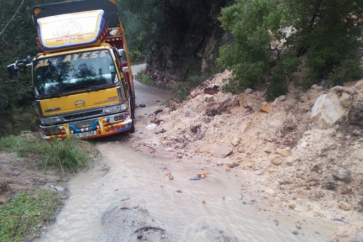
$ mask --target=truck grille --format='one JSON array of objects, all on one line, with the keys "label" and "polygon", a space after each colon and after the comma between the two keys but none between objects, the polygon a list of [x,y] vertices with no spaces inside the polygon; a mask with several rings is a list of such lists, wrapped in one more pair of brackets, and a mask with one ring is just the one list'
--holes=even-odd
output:
[{"label": "truck grille", "polygon": [[85,113],[74,114],[66,116],[63,117],[65,121],[67,121],[77,119],[85,118],[93,116],[100,115],[103,113],[103,110],[96,110],[98,111],[83,112]]}]

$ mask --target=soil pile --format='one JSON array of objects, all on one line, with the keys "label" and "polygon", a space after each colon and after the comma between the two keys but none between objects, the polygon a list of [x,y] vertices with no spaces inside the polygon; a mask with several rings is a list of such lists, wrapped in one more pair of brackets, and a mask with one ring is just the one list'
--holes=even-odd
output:
[{"label": "soil pile", "polygon": [[142,131],[145,140],[172,153],[178,162],[200,155],[210,160],[212,165],[218,166],[228,172],[234,171],[244,173],[234,179],[243,179],[246,185],[244,189],[248,192],[264,194],[266,206],[282,211],[287,210],[303,216],[316,217],[338,221],[343,225],[360,225],[363,208],[363,139],[362,135],[363,125],[363,81],[329,89],[314,85],[306,92],[292,86],[288,95],[279,97],[272,103],[265,102],[264,92],[247,89],[243,94],[235,95],[222,93],[223,80],[230,77],[231,73],[227,71],[215,76],[193,91],[184,103],[170,102],[170,106],[142,120],[143,125],[150,127]]}]

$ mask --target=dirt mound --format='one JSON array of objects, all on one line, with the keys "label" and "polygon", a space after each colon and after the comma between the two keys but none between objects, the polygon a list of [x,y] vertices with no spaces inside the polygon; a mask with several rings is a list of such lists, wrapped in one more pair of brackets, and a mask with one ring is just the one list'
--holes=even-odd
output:
[{"label": "dirt mound", "polygon": [[[160,112],[143,121],[145,126],[151,123],[159,125],[154,129],[142,131],[149,143],[153,143],[174,154],[175,160],[182,161],[197,155],[202,155],[228,172],[231,170],[243,172],[247,191],[255,193],[262,193],[267,199],[266,206],[283,210],[295,211],[298,215],[317,217],[354,224],[358,223],[363,210],[363,179],[362,126],[359,118],[362,112],[360,101],[363,97],[361,89],[363,81],[344,87],[336,87],[327,91],[316,84],[306,92],[291,86],[289,94],[278,98],[269,104],[265,101],[263,92],[249,89],[239,95],[234,95],[222,93],[223,80],[231,76],[229,71],[217,75],[192,92],[186,101],[180,104],[174,103]],[[324,94],[321,107],[316,107],[316,100]],[[332,104],[330,97],[335,100]]]}]

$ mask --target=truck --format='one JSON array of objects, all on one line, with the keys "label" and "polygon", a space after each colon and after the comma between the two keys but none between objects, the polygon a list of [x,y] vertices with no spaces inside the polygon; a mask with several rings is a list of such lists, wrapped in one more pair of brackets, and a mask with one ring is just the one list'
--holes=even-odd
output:
[{"label": "truck", "polygon": [[40,117],[40,134],[43,139],[56,139],[63,140],[70,137],[85,139],[98,138],[124,132],[134,132],[135,106],[135,93],[125,34],[116,0],[85,0],[38,5],[33,7],[32,13],[38,34],[37,41],[40,51],[36,56],[16,61],[7,67],[11,75],[19,74],[24,67],[31,68],[33,92]]}]

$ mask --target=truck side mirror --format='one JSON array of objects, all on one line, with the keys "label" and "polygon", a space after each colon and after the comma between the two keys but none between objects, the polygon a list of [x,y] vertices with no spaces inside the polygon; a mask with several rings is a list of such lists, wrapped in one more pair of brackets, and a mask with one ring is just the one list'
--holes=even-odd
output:
[{"label": "truck side mirror", "polygon": [[16,64],[17,63],[14,63],[7,66],[7,68],[8,72],[10,77],[14,77],[16,75],[18,77],[20,77],[20,73],[18,68]]}]

